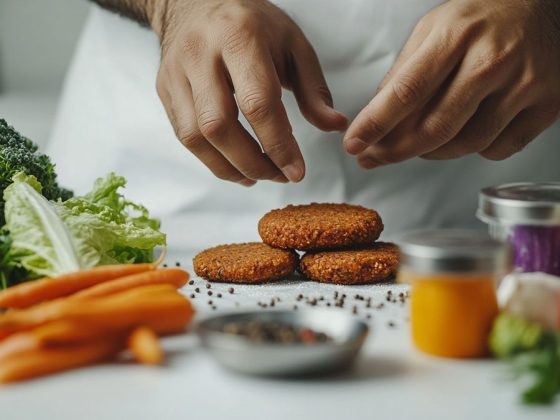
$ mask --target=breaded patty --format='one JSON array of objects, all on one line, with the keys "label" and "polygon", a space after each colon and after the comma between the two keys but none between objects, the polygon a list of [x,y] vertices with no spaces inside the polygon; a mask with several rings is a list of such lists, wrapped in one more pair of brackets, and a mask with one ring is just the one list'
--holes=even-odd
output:
[{"label": "breaded patty", "polygon": [[376,211],[360,206],[344,204],[313,203],[306,205],[290,205],[282,209],[273,210],[264,215],[259,222],[258,227],[259,233],[263,241],[271,246],[286,249],[294,249],[306,251],[324,249],[331,249],[369,245],[377,239],[383,230],[383,224],[379,215]]},{"label": "breaded patty", "polygon": [[380,242],[365,248],[350,250],[311,252],[302,257],[299,267],[300,272],[310,279],[318,282],[348,285],[375,283],[387,279],[396,273],[399,265],[399,252],[396,244]]},{"label": "breaded patty", "polygon": [[207,249],[199,253],[193,260],[194,271],[197,275],[210,281],[237,283],[260,283],[280,279],[293,273],[297,267],[298,257],[294,251],[273,248],[263,243],[255,242],[238,244],[222,245]]}]

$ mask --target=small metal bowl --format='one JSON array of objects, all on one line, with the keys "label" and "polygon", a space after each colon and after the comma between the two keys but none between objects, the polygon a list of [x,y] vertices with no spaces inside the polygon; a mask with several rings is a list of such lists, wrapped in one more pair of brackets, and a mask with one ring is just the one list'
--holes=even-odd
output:
[{"label": "small metal bowl", "polygon": [[[203,345],[221,365],[236,371],[248,374],[272,376],[295,376],[327,373],[337,371],[349,366],[356,358],[367,336],[369,328],[367,324],[342,311],[322,309],[313,310],[256,312],[241,312],[209,318],[199,323],[196,329]],[[247,322],[249,321],[273,322],[312,329],[327,334],[333,340],[322,343],[310,344],[262,343],[252,341],[243,336],[222,332],[223,325],[233,322]]]}]

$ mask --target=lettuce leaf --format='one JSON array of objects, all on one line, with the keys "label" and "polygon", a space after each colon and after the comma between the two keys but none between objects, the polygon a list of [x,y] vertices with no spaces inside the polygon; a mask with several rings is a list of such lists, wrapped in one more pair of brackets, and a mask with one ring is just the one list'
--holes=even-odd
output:
[{"label": "lettuce leaf", "polygon": [[11,246],[13,254],[17,256],[19,264],[33,275],[40,276],[54,276],[95,266],[116,263],[131,263],[151,261],[154,247],[165,244],[165,235],[159,231],[159,222],[151,218],[144,207],[128,201],[117,190],[125,185],[125,179],[112,174],[96,181],[91,192],[81,197],[76,197],[64,202],[55,202],[49,201],[41,195],[41,186],[33,176],[18,173],[4,193],[6,204],[6,225],[12,241]]},{"label": "lettuce leaf", "polygon": [[111,173],[104,178],[99,178],[95,183],[92,191],[81,197],[72,198],[59,205],[59,213],[64,221],[78,238],[82,239],[91,244],[101,253],[101,259],[99,264],[151,262],[154,246],[166,244],[165,235],[159,231],[160,224],[157,219],[150,218],[149,213],[145,207],[126,200],[118,190],[126,185],[126,179]]},{"label": "lettuce leaf", "polygon": [[78,270],[83,267],[92,267],[100,260],[88,250],[84,243],[80,243],[73,235],[57,213],[54,205],[41,195],[41,186],[35,177],[19,172],[14,176],[13,182],[4,190],[6,226],[10,233],[12,250],[16,253],[22,266],[29,271],[39,276],[50,276]]}]

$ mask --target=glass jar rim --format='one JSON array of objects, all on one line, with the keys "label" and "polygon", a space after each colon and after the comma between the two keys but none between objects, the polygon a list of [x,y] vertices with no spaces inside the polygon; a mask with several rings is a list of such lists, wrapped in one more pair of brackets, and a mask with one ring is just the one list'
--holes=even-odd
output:
[{"label": "glass jar rim", "polygon": [[476,217],[487,223],[511,225],[531,225],[560,226],[560,182],[550,182],[532,183],[527,182],[523,183],[513,183],[483,188],[479,195],[479,204]]},{"label": "glass jar rim", "polygon": [[409,232],[396,239],[400,249],[401,263],[401,268],[421,273],[461,273],[478,274],[502,272],[508,272],[512,265],[512,254],[510,245],[490,238],[486,233],[478,231],[457,229],[432,229]]}]

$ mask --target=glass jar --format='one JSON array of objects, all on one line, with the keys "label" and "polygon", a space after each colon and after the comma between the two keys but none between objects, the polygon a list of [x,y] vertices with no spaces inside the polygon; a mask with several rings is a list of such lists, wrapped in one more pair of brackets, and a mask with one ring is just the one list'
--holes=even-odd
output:
[{"label": "glass jar", "polygon": [[560,276],[560,183],[516,183],[485,188],[480,192],[477,217],[488,224],[490,234],[493,238],[511,243],[514,254],[514,265],[521,272],[542,272],[554,275]]},{"label": "glass jar", "polygon": [[399,242],[401,253],[401,266],[398,276],[399,281],[411,284],[411,331],[414,344],[421,351],[438,356],[458,358],[469,358],[482,357],[488,354],[487,340],[494,319],[498,313],[496,294],[496,283],[511,267],[509,247],[480,232],[460,230],[432,230],[409,233],[403,236]]}]

